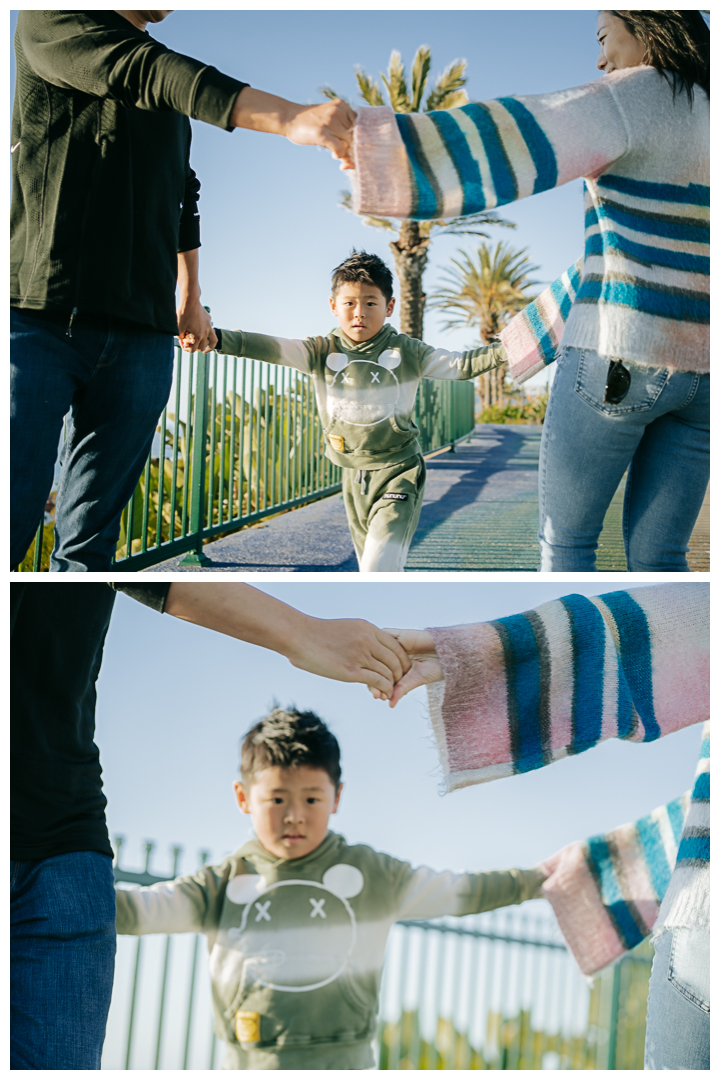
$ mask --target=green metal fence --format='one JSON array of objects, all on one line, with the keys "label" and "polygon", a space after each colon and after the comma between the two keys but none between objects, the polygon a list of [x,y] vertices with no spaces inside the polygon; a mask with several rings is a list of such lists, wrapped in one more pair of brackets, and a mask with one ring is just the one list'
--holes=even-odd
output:
[{"label": "green metal fence", "polygon": [[[553,919],[537,913],[536,903],[468,918],[397,923],[390,934],[382,983],[377,1050],[379,1069],[642,1069],[647,994],[652,952],[646,942],[589,987],[563,943]],[[192,934],[119,939],[118,960],[103,1063],[107,1069],[213,1069],[221,1067],[222,1047],[213,1034],[206,945],[201,936]],[[116,837],[117,881],[148,885],[168,879],[168,874],[151,874],[149,867],[154,844],[145,844],[145,869],[140,873],[120,868],[121,841]],[[172,849],[172,877],[178,870],[181,848]],[[200,863],[208,861],[208,852],[200,852]]]},{"label": "green metal fence", "polygon": [[[324,457],[323,434],[310,377],[294,370],[257,361],[212,354],[186,354],[177,345],[171,396],[160,420],[153,446],[132,499],[123,513],[115,566],[120,571],[137,571],[182,554],[184,565],[202,565],[208,561],[203,554],[204,542],[340,490],[341,470]],[[414,413],[424,454],[449,445],[474,429],[474,383],[421,380]],[[43,522],[22,568],[35,571],[47,569],[52,541],[53,521]]]}]

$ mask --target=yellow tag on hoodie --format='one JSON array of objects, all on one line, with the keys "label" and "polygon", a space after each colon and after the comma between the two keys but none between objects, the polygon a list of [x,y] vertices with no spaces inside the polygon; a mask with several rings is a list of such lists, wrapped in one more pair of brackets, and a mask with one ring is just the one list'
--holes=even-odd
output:
[{"label": "yellow tag on hoodie", "polygon": [[246,1011],[237,1011],[235,1019],[236,1037],[240,1043],[252,1043],[260,1041],[260,1014],[256,1012]]},{"label": "yellow tag on hoodie", "polygon": [[344,440],[344,436],[338,435],[328,434],[327,437],[330,444],[335,451],[341,453],[345,452]]}]

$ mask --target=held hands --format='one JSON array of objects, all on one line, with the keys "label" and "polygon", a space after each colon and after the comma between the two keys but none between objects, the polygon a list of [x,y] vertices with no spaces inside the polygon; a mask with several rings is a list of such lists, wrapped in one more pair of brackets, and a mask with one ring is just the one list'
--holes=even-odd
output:
[{"label": "held hands", "polygon": [[403,646],[393,632],[384,631],[361,619],[323,619],[304,617],[302,632],[292,635],[289,646],[283,651],[293,666],[332,679],[349,682],[364,682],[377,698],[388,700],[411,669],[411,663]]},{"label": "held hands", "polygon": [[209,353],[217,343],[217,337],[211,323],[210,315],[198,299],[188,300],[181,303],[177,311],[178,327],[178,338],[184,351]]},{"label": "held hands", "polygon": [[395,684],[390,695],[370,686],[371,692],[376,699],[389,701],[391,709],[411,690],[419,686],[442,680],[444,676],[431,634],[424,630],[407,630],[387,629],[386,634],[392,635],[403,648],[411,662],[411,666]]},{"label": "held hands", "polygon": [[295,115],[287,122],[284,133],[291,142],[302,145],[316,145],[329,149],[334,159],[341,161],[341,169],[346,170],[355,168],[352,157],[353,128],[357,115],[347,102],[340,99],[334,99],[326,103],[305,107],[297,106]]}]

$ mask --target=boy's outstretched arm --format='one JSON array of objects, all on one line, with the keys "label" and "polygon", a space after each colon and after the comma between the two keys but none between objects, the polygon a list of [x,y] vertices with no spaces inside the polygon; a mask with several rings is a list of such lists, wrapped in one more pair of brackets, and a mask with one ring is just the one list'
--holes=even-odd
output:
[{"label": "boy's outstretched arm", "polygon": [[482,873],[457,873],[450,871],[438,872],[426,867],[420,867],[410,872],[403,889],[398,917],[414,919],[433,918],[445,915],[458,916],[478,913],[516,904],[542,896],[541,887],[548,875],[542,868],[505,870]]},{"label": "boy's outstretched arm", "polygon": [[338,681],[363,683],[389,697],[394,686],[410,668],[410,661],[402,645],[393,635],[361,619],[321,619],[312,617],[249,585],[240,583],[198,583],[172,582],[165,604],[165,613],[272,650],[286,656],[293,666]]},{"label": "boy's outstretched arm", "polygon": [[425,345],[420,364],[420,372],[422,377],[453,380],[467,380],[498,367],[508,360],[507,352],[500,340],[462,352],[454,352]]},{"label": "boy's outstretched arm", "polygon": [[[308,342],[298,339],[287,339],[266,335],[250,333],[239,330],[233,331],[222,329],[216,329],[217,348],[220,354],[247,358],[292,367],[307,375],[312,373],[313,354]],[[189,338],[189,344],[196,344],[195,339]]]}]

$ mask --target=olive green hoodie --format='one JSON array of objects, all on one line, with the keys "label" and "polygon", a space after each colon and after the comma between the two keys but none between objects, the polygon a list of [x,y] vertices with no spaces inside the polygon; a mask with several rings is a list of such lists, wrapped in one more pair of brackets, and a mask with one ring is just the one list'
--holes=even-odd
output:
[{"label": "olive green hoodie", "polygon": [[297,340],[221,329],[219,352],[290,366],[312,376],[319,411],[326,439],[326,455],[335,464],[344,468],[363,469],[380,468],[403,461],[422,452],[417,440],[419,430],[411,418],[420,378],[467,380],[502,364],[507,358],[504,348],[499,342],[463,352],[449,352],[397,332],[386,323],[372,339],[361,343],[352,342],[338,327],[328,335]]},{"label": "olive green hoodie", "polygon": [[478,874],[441,872],[415,867],[364,845],[348,845],[342,836],[331,832],[312,853],[297,859],[277,858],[254,839],[217,866],[205,866],[197,874],[143,888],[117,891],[117,927],[120,934],[202,932],[208,936],[216,1034],[229,1045],[225,1067],[247,1069],[360,1069],[373,1067],[372,1049],[386,941],[394,921],[470,914],[532,899],[545,876],[540,870],[513,870]]}]

